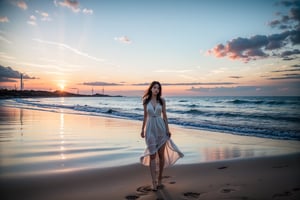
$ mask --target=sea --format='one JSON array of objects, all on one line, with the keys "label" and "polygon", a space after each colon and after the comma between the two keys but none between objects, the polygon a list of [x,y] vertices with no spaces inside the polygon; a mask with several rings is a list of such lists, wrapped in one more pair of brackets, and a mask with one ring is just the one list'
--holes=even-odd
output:
[{"label": "sea", "polygon": [[[167,112],[169,123],[189,128],[203,130],[220,132],[230,134],[287,140],[300,140],[300,97],[260,97],[238,97],[234,96],[230,97],[176,96],[165,97]],[[60,113],[66,113],[127,119],[140,121],[143,120],[143,109],[141,97],[60,97],[56,98],[36,98],[8,99],[10,105],[14,107]]]}]

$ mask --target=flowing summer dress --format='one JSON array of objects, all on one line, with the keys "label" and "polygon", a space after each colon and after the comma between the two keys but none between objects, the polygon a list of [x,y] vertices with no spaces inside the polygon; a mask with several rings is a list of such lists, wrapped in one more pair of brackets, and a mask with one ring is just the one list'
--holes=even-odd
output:
[{"label": "flowing summer dress", "polygon": [[[147,147],[144,153],[140,158],[140,162],[144,165],[149,166],[150,160],[150,155],[154,154],[166,143],[164,154],[164,162],[165,162],[164,166],[165,168],[172,165],[180,158],[184,156],[175,144],[167,134],[167,130],[163,118],[161,117],[162,111],[162,105],[158,103],[155,108],[150,101],[146,107],[148,115],[147,118],[145,134],[145,139]],[[155,157],[158,159],[158,156]]]}]

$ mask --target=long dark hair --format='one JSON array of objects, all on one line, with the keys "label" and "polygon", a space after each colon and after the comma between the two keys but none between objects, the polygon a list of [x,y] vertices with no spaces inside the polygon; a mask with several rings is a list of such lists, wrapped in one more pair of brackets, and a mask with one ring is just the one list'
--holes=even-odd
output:
[{"label": "long dark hair", "polygon": [[156,84],[158,84],[159,88],[159,93],[157,95],[157,100],[162,106],[163,104],[163,102],[161,98],[162,92],[162,88],[160,82],[156,81],[153,81],[149,86],[147,90],[145,92],[142,98],[143,100],[143,105],[149,104],[147,103],[151,100],[152,94],[152,90],[151,92],[152,87]]}]

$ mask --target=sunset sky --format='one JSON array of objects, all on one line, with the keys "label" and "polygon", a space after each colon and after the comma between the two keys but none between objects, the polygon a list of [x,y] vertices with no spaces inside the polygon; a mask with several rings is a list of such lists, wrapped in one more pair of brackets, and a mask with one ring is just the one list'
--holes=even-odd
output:
[{"label": "sunset sky", "polygon": [[128,95],[142,95],[149,82],[156,80],[162,82],[164,95],[300,95],[300,49],[300,1],[250,0],[98,0],[1,0],[0,5],[0,87],[11,89],[20,87],[19,78],[21,72],[25,76],[25,89],[46,90],[53,91],[61,89],[68,91],[90,94],[92,90],[99,93],[115,94]]}]

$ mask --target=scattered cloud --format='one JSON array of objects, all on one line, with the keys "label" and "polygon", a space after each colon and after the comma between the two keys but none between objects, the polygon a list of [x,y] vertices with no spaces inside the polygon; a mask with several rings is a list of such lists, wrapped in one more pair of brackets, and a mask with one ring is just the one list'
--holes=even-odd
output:
[{"label": "scattered cloud", "polygon": [[[256,35],[249,38],[238,37],[229,41],[225,44],[218,44],[213,48],[207,51],[207,54],[212,55],[218,58],[227,57],[233,60],[241,60],[247,62],[258,59],[267,58],[271,56],[281,58],[284,60],[291,60],[296,59],[300,52],[295,46],[300,45],[300,19],[299,15],[300,11],[300,5],[299,1],[283,1],[279,4],[290,8],[288,15],[279,14],[281,17],[281,19],[277,19],[270,22],[269,24],[272,28],[277,27],[281,30],[283,30],[283,32],[270,35]],[[287,49],[288,47],[293,49]]]},{"label": "scattered cloud", "polygon": [[50,41],[47,41],[39,39],[33,39],[34,41],[45,44],[50,45],[56,46],[60,48],[66,49],[76,54],[90,59],[93,60],[100,62],[104,62],[106,60],[99,58],[98,58],[91,56],[88,54],[84,52],[78,50],[67,45],[63,43],[54,42]]},{"label": "scattered cloud", "polygon": [[5,23],[9,22],[9,20],[7,16],[0,16],[0,21],[1,23]]},{"label": "scattered cloud", "polygon": [[291,79],[300,80],[300,74],[284,74],[284,75],[280,77],[276,77],[268,78],[270,80],[290,80]]},{"label": "scattered cloud", "polygon": [[130,44],[133,42],[126,36],[122,36],[120,37],[115,37],[114,40],[119,42],[122,43],[126,44]]},{"label": "scattered cloud", "polygon": [[93,10],[91,9],[84,8],[82,12],[85,14],[90,15],[94,14],[93,13]]},{"label": "scattered cloud", "polygon": [[229,76],[229,78],[237,79],[244,78],[242,76]]},{"label": "scattered cloud", "polygon": [[160,69],[162,70],[157,70],[153,72],[164,73],[184,73],[192,71],[193,70],[174,70]]},{"label": "scattered cloud", "polygon": [[[292,65],[288,68],[276,70],[271,71],[272,73],[276,73],[280,74],[279,76],[275,77],[268,77],[268,80],[292,80],[290,79],[299,80],[300,78],[300,65]],[[293,72],[294,73],[289,73],[289,72]],[[281,73],[286,73],[284,74]]]},{"label": "scattered cloud", "polygon": [[6,53],[2,52],[0,52],[0,58],[4,60],[14,60],[17,58],[7,55]]},{"label": "scattered cloud", "polygon": [[51,19],[49,14],[46,12],[41,11],[37,10],[35,12],[41,16],[41,19],[39,20],[44,21],[50,21],[53,19]]},{"label": "scattered cloud", "polygon": [[33,26],[37,26],[36,17],[33,15],[32,14],[29,18],[29,20],[27,22],[28,24]]},{"label": "scattered cloud", "polygon": [[8,34],[4,33],[6,32],[0,31],[0,43],[1,41],[4,42],[8,44],[9,44],[13,43],[8,39],[7,39],[6,35]]},{"label": "scattered cloud", "polygon": [[285,72],[298,71],[300,72],[300,69],[286,69],[282,70],[275,70],[271,72]]},{"label": "scattered cloud", "polygon": [[27,10],[28,7],[25,1],[21,0],[12,0],[11,3],[16,6],[24,10]]},{"label": "scattered cloud", "polygon": [[85,82],[83,83],[82,84],[82,85],[95,86],[119,86],[124,84],[115,83],[101,82]]},{"label": "scattered cloud", "polygon": [[7,39],[3,36],[0,35],[0,41],[3,41],[9,44],[13,43]]},{"label": "scattered cloud", "polygon": [[79,1],[75,0],[64,0],[62,1],[54,0],[54,4],[57,8],[58,6],[65,7],[70,9],[75,13],[77,13],[82,12],[82,13],[87,15],[91,15],[93,14],[93,10],[91,9],[86,8],[82,9],[81,10]]},{"label": "scattered cloud", "polygon": [[[21,72],[14,70],[10,67],[5,67],[0,65],[0,82],[15,82],[17,81],[13,79],[19,79],[21,75]],[[35,77],[31,77],[26,74],[23,73],[23,79],[36,79]]]},{"label": "scattered cloud", "polygon": [[54,1],[54,3],[56,6],[59,5],[63,7],[66,7],[70,9],[74,12],[76,13],[80,12],[79,3],[77,0],[66,0],[62,1],[58,1],[60,2]]},{"label": "scattered cloud", "polygon": [[278,95],[280,96],[285,95],[289,95],[290,97],[290,94],[299,95],[299,93],[300,89],[299,84],[295,84],[295,82],[290,82],[283,84],[279,85],[267,86],[247,86],[225,87],[220,87],[208,88],[200,87],[198,88],[192,87],[186,91],[189,91],[194,92],[204,96],[271,96]]},{"label": "scattered cloud", "polygon": [[[205,83],[197,82],[192,82],[188,83],[160,83],[164,86],[185,86],[202,85],[232,85],[237,83],[229,82],[209,82]],[[137,86],[141,86],[150,85],[150,83],[139,83],[135,84],[131,84]]]}]

